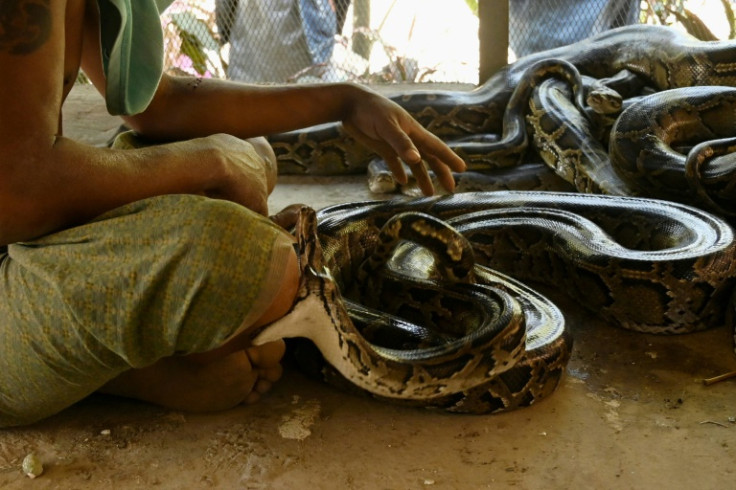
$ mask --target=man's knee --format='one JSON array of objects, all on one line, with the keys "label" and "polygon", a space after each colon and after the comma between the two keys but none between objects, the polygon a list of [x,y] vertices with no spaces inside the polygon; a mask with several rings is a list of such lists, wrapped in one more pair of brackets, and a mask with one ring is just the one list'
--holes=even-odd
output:
[{"label": "man's knee", "polygon": [[286,264],[283,273],[281,287],[275,295],[270,305],[259,319],[255,322],[253,326],[258,326],[265,325],[282,317],[288,313],[295,301],[298,290],[300,277],[298,261],[295,251],[292,249],[287,257]]},{"label": "man's knee", "polygon": [[[219,199],[202,198],[198,196],[191,196],[196,200],[189,205],[186,211],[177,218],[179,222],[175,224],[179,240],[189,242],[190,247],[202,247],[205,252],[232,252],[236,251],[232,246],[239,245],[241,249],[252,245],[253,239],[267,240],[269,235],[262,232],[270,227],[270,223],[266,223],[263,216],[233,202]],[[247,243],[241,240],[249,240]]]},{"label": "man's knee", "polygon": [[[200,338],[203,328],[219,330],[217,338],[223,340],[240,328],[253,326],[255,322],[278,318],[287,312],[296,296],[299,274],[291,237],[282,229],[266,218],[234,203],[215,200],[203,200],[194,203],[182,225],[179,250],[185,254],[175,258],[178,288],[185,291],[178,297],[188,298],[182,338],[192,335]],[[210,339],[208,348],[183,349],[191,353],[210,349],[218,344],[218,340]]]}]

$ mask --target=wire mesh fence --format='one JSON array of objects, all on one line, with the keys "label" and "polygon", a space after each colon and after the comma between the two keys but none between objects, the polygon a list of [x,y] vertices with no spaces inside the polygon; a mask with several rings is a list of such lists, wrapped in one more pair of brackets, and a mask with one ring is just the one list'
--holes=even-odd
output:
[{"label": "wire mesh fence", "polygon": [[478,17],[464,0],[176,0],[162,17],[166,32],[166,66],[172,70],[207,76],[228,77],[248,82],[281,83],[348,80],[371,83],[430,81],[476,81],[478,62]]},{"label": "wire mesh fence", "polygon": [[[166,37],[166,69],[175,72],[235,79],[255,83],[289,83],[350,80],[365,83],[420,82],[447,82],[478,83],[479,44],[478,39],[478,0],[175,0],[162,16]],[[733,37],[733,0],[508,0],[509,44],[508,61],[533,52],[568,44],[611,28],[639,22],[677,24],[702,38]],[[720,35],[713,34],[699,12],[712,12],[721,31]]]},{"label": "wire mesh fence", "polygon": [[637,0],[550,0],[542,2],[535,0],[509,0],[509,47],[514,57],[519,57],[547,49],[570,44],[612,28],[633,24],[639,22],[640,7],[641,1]]}]

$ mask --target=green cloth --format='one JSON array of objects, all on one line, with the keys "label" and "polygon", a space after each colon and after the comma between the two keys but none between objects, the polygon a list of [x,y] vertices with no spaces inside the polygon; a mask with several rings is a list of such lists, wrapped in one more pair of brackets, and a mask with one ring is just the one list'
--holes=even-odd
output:
[{"label": "green cloth", "polygon": [[103,67],[106,77],[106,100],[107,110],[114,115],[132,115],[143,111],[151,101],[160,80],[163,68],[163,35],[160,18],[160,14],[173,0],[98,0],[100,12],[100,35]]},{"label": "green cloth", "polygon": [[131,367],[146,367],[163,357],[212,350],[261,316],[277,294],[293,239],[268,219],[234,203],[190,195],[167,195],[135,202],[108,212],[91,223],[54,233],[32,241],[10,245],[0,259],[0,427],[27,424],[56,413],[83,398]]}]

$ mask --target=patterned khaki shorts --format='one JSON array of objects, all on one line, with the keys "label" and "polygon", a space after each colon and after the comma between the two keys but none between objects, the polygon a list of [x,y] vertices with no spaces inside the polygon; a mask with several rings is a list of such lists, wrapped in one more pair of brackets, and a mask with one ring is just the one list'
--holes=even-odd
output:
[{"label": "patterned khaki shorts", "polygon": [[145,367],[166,356],[206,351],[222,344],[242,326],[259,318],[276,294],[292,242],[290,236],[267,219],[233,203],[187,195],[171,195],[142,200],[108,212],[90,223],[0,250],[0,427],[26,424],[51,415],[89,395],[112,378],[133,367]]}]

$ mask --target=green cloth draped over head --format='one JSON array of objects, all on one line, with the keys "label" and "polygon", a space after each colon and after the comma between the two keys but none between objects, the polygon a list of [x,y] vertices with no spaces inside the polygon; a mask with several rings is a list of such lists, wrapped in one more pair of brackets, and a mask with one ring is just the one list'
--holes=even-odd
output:
[{"label": "green cloth draped over head", "polygon": [[103,67],[106,78],[106,100],[107,110],[114,115],[130,115],[142,112],[151,101],[160,80],[163,68],[163,32],[161,27],[160,14],[174,0],[98,0],[100,15],[101,42]]}]

